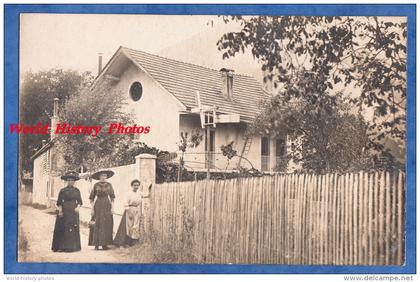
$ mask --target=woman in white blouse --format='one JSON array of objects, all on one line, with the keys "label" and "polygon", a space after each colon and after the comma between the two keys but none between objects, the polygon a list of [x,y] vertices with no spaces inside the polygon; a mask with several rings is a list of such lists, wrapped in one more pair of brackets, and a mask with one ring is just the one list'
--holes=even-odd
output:
[{"label": "woman in white blouse", "polygon": [[125,203],[125,210],[122,218],[116,235],[114,241],[114,245],[119,246],[131,246],[138,242],[140,235],[141,218],[142,204],[142,198],[149,198],[149,191],[143,193],[143,186],[139,180],[136,179],[131,182],[131,189],[126,198]]}]

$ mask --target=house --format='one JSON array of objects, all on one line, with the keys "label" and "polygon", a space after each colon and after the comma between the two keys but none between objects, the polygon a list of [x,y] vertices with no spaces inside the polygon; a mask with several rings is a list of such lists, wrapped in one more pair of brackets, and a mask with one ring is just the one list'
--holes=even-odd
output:
[{"label": "house", "polygon": [[[286,136],[273,136],[249,135],[247,130],[261,110],[261,105],[270,96],[253,77],[237,74],[227,69],[216,70],[159,56],[136,50],[120,47],[102,70],[101,63],[103,57],[99,56],[99,73],[93,84],[92,89],[104,81],[110,82],[109,93],[122,92],[126,97],[125,110],[132,114],[136,124],[150,126],[150,133],[137,135],[140,141],[148,145],[180,155],[178,147],[181,132],[200,132],[204,138],[196,148],[188,148],[184,156],[185,168],[194,171],[207,171],[233,170],[239,167],[255,168],[267,172],[273,171],[285,155],[286,145]],[[50,207],[63,183],[55,174],[62,162],[54,145],[54,134],[51,134],[51,140],[43,142],[42,147],[31,157],[34,163],[33,180],[33,202]],[[118,182],[116,186],[123,190],[130,184],[122,184],[132,178],[127,175],[136,170],[136,164],[120,168],[119,175],[111,180]],[[221,152],[221,146],[233,142],[234,148],[242,158],[236,157],[229,161]],[[58,99],[55,99],[51,127],[55,129],[58,113]],[[207,140],[211,141],[207,147]],[[88,193],[86,188],[83,193]]]},{"label": "house", "polygon": [[[211,170],[235,169],[239,166],[255,168],[264,171],[273,171],[285,152],[286,136],[275,138],[271,136],[247,135],[247,129],[261,109],[262,103],[270,97],[257,80],[252,77],[236,74],[232,70],[224,69],[218,70],[183,62],[124,47],[120,47],[100,72],[93,85],[105,80],[112,82],[111,90],[120,91],[127,94],[127,110],[132,114],[137,124],[149,125],[151,129],[149,134],[139,136],[140,140],[151,146],[171,152],[177,152],[181,132],[191,133],[197,130],[201,131],[205,139],[195,148],[188,148],[184,158],[187,169],[196,171],[205,170],[209,165]],[[221,146],[234,141],[234,149],[248,161],[241,158],[234,158],[229,163],[226,157],[222,155]],[[211,123],[209,137],[206,137],[208,131],[203,128],[202,124],[204,115],[208,115],[206,122]],[[210,150],[210,160],[206,161],[207,148]],[[211,140],[209,148],[207,146],[207,140]]]},{"label": "house", "polygon": [[[62,161],[57,154],[57,149],[54,145],[54,139],[52,133],[50,140],[42,140],[42,146],[34,154],[31,158],[33,162],[33,181],[32,202],[38,204],[49,207],[50,205],[50,199],[58,197],[58,192],[54,187],[62,183],[53,177],[53,172],[60,166]],[[51,121],[52,128],[54,128],[57,122],[58,110],[58,99],[55,97],[53,105],[53,114]]]},{"label": "house", "polygon": [[57,197],[57,196],[51,187],[53,187],[52,179],[51,175],[52,171],[52,158],[57,155],[53,152],[57,149],[55,149],[52,141],[48,142],[44,142],[41,148],[32,156],[33,164],[33,187],[32,202],[46,206],[50,205],[49,201],[49,197]]}]

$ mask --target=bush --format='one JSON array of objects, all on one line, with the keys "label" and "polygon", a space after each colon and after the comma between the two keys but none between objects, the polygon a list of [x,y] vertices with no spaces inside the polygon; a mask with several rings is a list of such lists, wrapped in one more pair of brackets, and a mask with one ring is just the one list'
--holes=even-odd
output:
[{"label": "bush", "polygon": [[[163,235],[161,230],[154,229],[153,224],[149,223],[149,229],[144,237],[148,239],[142,243],[150,244],[151,248],[153,251],[153,263],[202,263],[203,259],[199,257],[195,251],[196,246],[194,238],[194,230],[196,225],[190,212],[186,208],[181,198],[180,204],[182,211],[182,216],[181,233],[177,232],[175,224],[171,224],[168,231],[166,231]],[[166,220],[169,222],[174,222],[174,219],[172,215],[166,215]]]},{"label": "bush", "polygon": [[[145,153],[152,154],[157,156],[156,165],[156,183],[173,182],[178,182],[178,172],[180,168],[182,171],[180,177],[181,181],[193,181],[206,179],[208,173],[201,171],[199,172],[189,171],[178,163],[173,160],[177,158],[177,154],[161,150],[155,147],[151,147],[144,143],[139,143],[129,149],[124,153],[123,162],[118,165],[135,164],[135,156]],[[210,178],[214,180],[227,179],[242,177],[254,177],[264,175],[260,171],[253,169],[240,168],[240,171],[228,172],[210,172]],[[229,149],[232,145],[231,143]]]}]

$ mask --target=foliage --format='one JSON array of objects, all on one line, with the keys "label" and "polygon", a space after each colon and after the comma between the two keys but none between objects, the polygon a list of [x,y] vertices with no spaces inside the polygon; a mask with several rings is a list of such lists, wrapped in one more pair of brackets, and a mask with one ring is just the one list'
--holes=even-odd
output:
[{"label": "foliage", "polygon": [[187,132],[181,132],[180,135],[180,142],[178,145],[178,147],[181,152],[180,161],[179,159],[180,164],[180,168],[178,171],[178,176],[177,178],[178,182],[183,180],[182,179],[182,172],[184,169],[184,155],[188,147],[189,148],[195,148],[202,142],[203,138],[201,131],[197,129],[192,132],[191,135]]},{"label": "foliage", "polygon": [[[246,176],[244,177],[249,176],[249,172],[252,171],[257,171],[254,167],[251,161],[247,158],[243,156],[239,156],[237,153],[237,150],[234,149],[234,141],[232,141],[226,145],[221,145],[221,149],[223,156],[225,156],[228,160],[227,164],[225,169],[227,169],[231,160],[235,157],[240,158],[248,163],[251,167],[251,169],[249,170],[245,168],[241,167],[239,168],[241,172],[239,175]],[[250,132],[252,132],[252,128],[251,131],[245,134],[250,134]]]},{"label": "foliage", "polygon": [[289,166],[292,159],[293,161],[293,156],[292,158],[293,152],[289,153],[285,153],[280,159],[281,160],[276,161],[276,166],[274,167],[274,171],[281,172],[288,172],[289,170]]},{"label": "foliage", "polygon": [[[177,155],[176,153],[171,153],[167,151],[163,151],[155,147],[151,147],[144,143],[139,143],[130,149],[126,151],[127,158],[125,158],[124,164],[131,163],[135,163],[134,157],[140,154],[145,153],[156,155],[156,183],[170,182],[178,181],[179,169],[179,164],[173,162]],[[184,168],[182,171],[181,177],[183,177],[187,172]],[[132,161],[127,162],[129,157]]]},{"label": "foliage", "polygon": [[367,161],[368,157],[366,153],[371,143],[367,131],[368,127],[362,116],[350,113],[350,103],[339,94],[334,96],[323,95],[321,104],[313,104],[311,100],[305,100],[304,98],[296,99],[292,102],[285,103],[281,95],[274,96],[267,104],[264,111],[258,116],[254,123],[253,130],[261,134],[273,133],[281,135],[287,134],[291,147],[284,160],[292,159],[296,163],[301,163],[304,171],[320,173],[330,171],[340,172],[364,169],[369,165]]},{"label": "foliage", "polygon": [[[210,179],[215,180],[223,180],[237,178],[256,177],[260,177],[264,175],[262,172],[254,168],[248,169],[250,168],[241,167],[240,166],[239,171],[225,172],[211,172],[210,175]],[[206,172],[197,172],[193,173],[195,175],[194,179],[189,180],[189,181],[196,180],[205,180],[206,178]]]},{"label": "foliage", "polygon": [[221,148],[221,149],[223,156],[226,156],[230,161],[233,157],[237,156],[237,152],[233,147],[234,141],[232,141],[226,145],[222,145]]},{"label": "foliage", "polygon": [[[126,165],[135,163],[135,156],[145,153],[152,154],[157,156],[156,163],[156,183],[173,182],[178,182],[178,175],[181,174],[181,181],[193,181],[206,179],[206,172],[199,172],[189,171],[184,167],[180,169],[180,164],[174,160],[178,157],[176,153],[172,153],[158,149],[158,148],[149,146],[142,142],[130,144],[131,146],[120,152],[119,162],[115,165]],[[239,175],[246,176],[251,176],[245,169],[241,174],[235,173],[211,172],[211,179],[224,179],[238,177]]]},{"label": "foliage", "polygon": [[[63,134],[57,135],[57,146],[59,154],[63,156],[66,164],[61,169],[75,168],[83,166],[89,170],[93,170],[98,168],[114,166],[120,163],[126,150],[130,147],[133,141],[134,135],[130,134],[108,134],[107,130],[103,129],[100,134],[95,137],[90,135],[76,134]],[[59,113],[59,119],[61,123],[65,123],[84,126],[101,125],[106,126],[112,123],[117,123],[128,124],[133,123],[131,115],[123,110],[126,101],[122,93],[110,90],[110,84],[105,82],[97,85],[92,89],[85,89],[79,92],[68,99]]]},{"label": "foliage", "polygon": [[[135,163],[135,156],[145,153],[147,154],[151,154],[156,156],[156,183],[171,182],[178,181],[178,178],[180,165],[174,161],[177,157],[177,153],[172,153],[158,149],[158,148],[149,146],[143,142],[139,142],[137,143],[133,143],[129,146],[127,146],[125,150],[121,150],[119,153],[118,162],[115,164],[119,166]],[[189,172],[184,168],[182,168],[181,173],[181,179],[184,181],[193,181],[195,178],[193,173]]]},{"label": "foliage", "polygon": [[[172,162],[163,162],[157,169],[157,176],[156,183],[171,182],[178,182],[178,174],[179,164]],[[235,178],[242,177],[258,177],[264,174],[255,169],[250,169],[241,167],[239,171],[227,172],[210,172],[210,180],[222,180]],[[201,171],[191,171],[184,168],[181,173],[182,173],[181,182],[191,181],[198,181],[207,179],[207,172]]]},{"label": "foliage", "polygon": [[[181,167],[179,163],[173,161],[176,157],[175,155],[173,158],[167,159],[159,164],[158,161],[157,181],[158,183],[167,182],[173,182],[194,181],[203,180],[207,179],[207,171],[194,171],[191,167],[188,171],[184,166]],[[252,168],[250,169],[242,167],[239,168],[239,171],[223,172],[224,171],[216,172],[210,171],[210,179],[215,180],[228,179],[242,177],[247,177],[260,176],[263,174],[252,167],[252,163],[248,159],[244,158],[250,164]],[[233,148],[233,142],[231,143],[232,147],[225,147],[225,149],[231,148],[233,150],[229,153],[231,158],[238,157]]]},{"label": "foliage", "polygon": [[240,167],[239,172],[240,173],[234,173],[232,178],[241,177],[260,177],[264,175],[264,173],[260,171],[259,170],[254,168],[248,169],[249,168]]},{"label": "foliage", "polygon": [[131,164],[135,163],[135,156],[142,154],[151,154],[157,156],[157,168],[162,163],[173,160],[176,156],[176,154],[161,150],[155,147],[148,146],[145,142],[133,142],[129,148],[128,145],[126,149],[120,152],[121,156],[117,165],[124,165]]},{"label": "foliage", "polygon": [[[405,141],[406,131],[405,127],[406,107],[406,47],[407,29],[406,22],[397,19],[392,22],[380,17],[320,17],[288,16],[272,17],[262,16],[256,17],[227,16],[223,17],[224,22],[237,21],[241,26],[241,31],[225,33],[218,42],[218,48],[223,51],[223,58],[228,58],[249,49],[262,65],[262,69],[265,73],[265,80],[281,90],[279,99],[287,103],[293,102],[297,99],[320,109],[324,108],[325,104],[334,102],[333,96],[338,92],[351,98],[350,102],[358,109],[374,109],[374,118],[369,124],[369,131],[376,142],[383,140],[386,136],[394,138],[401,143]],[[350,116],[350,120],[346,122],[354,125],[356,121]]]},{"label": "foliage", "polygon": [[[59,69],[52,69],[47,71],[34,72],[29,72],[24,75],[20,91],[20,122],[24,124],[50,123],[50,119],[53,111],[53,98],[59,98],[62,104],[63,103],[83,88],[90,84],[94,77],[88,72],[80,73],[76,71]],[[49,136],[34,134],[23,134],[19,136],[20,152],[20,159],[23,170],[31,170],[31,165],[30,158],[40,146],[42,139],[48,140]]]},{"label": "foliage", "polygon": [[203,140],[203,136],[202,132],[198,129],[192,131],[191,135],[187,132],[181,132],[180,135],[181,139],[179,144],[178,146],[180,151],[185,152],[188,147],[190,148],[194,148],[198,146],[202,141]]},{"label": "foliage", "polygon": [[197,263],[202,262],[203,258],[199,258],[196,254],[195,247],[196,249],[196,243],[194,239],[194,230],[197,224],[193,219],[191,212],[185,207],[184,201],[181,196],[178,205],[180,206],[181,212],[180,216],[181,218],[180,232],[177,231],[177,224],[172,224],[177,220],[171,215],[166,214],[166,221],[172,223],[169,226],[169,231],[164,234],[159,230],[153,228],[153,224],[147,225],[151,227],[146,235],[148,243],[153,251],[153,259],[155,263]]},{"label": "foliage", "polygon": [[373,158],[374,167],[377,169],[382,170],[398,170],[405,171],[405,165],[392,154],[389,150],[386,150],[380,154],[374,155]]},{"label": "foliage", "polygon": [[221,148],[221,149],[223,156],[227,157],[228,161],[226,166],[226,170],[228,167],[230,162],[233,157],[237,156],[237,152],[233,147],[234,141],[232,141],[226,145],[222,145]]}]

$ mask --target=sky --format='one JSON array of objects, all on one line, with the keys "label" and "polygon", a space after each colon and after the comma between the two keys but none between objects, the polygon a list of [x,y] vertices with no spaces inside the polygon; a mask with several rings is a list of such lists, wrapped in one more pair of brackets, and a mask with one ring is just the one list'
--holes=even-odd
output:
[{"label": "sky", "polygon": [[[240,28],[234,24],[226,25],[216,16],[143,15],[107,15],[53,14],[21,14],[20,47],[20,66],[21,74],[30,71],[48,70],[56,67],[81,71],[90,71],[96,74],[97,70],[97,53],[103,53],[104,64],[110,59],[119,46],[123,46],[190,62],[215,67],[223,66],[221,54],[216,47],[217,39],[227,31],[233,31]],[[255,73],[255,68],[250,72],[242,69],[241,73]],[[196,48],[189,48],[193,43]],[[202,60],[207,57],[207,61]]]}]

